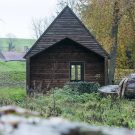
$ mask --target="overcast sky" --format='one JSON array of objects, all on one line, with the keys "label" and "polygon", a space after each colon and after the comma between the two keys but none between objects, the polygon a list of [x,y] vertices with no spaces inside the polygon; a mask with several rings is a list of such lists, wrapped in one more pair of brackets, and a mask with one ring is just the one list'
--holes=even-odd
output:
[{"label": "overcast sky", "polygon": [[32,25],[31,27],[32,18],[42,18],[47,16],[48,18],[53,14],[56,12],[57,0],[0,0],[0,37],[6,37],[7,34],[10,33],[14,34],[16,37],[21,38],[33,38]]}]

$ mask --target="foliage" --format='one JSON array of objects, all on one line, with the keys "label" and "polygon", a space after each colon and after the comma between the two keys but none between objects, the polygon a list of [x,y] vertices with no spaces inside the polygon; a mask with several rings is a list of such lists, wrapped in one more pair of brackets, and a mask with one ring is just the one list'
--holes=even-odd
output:
[{"label": "foliage", "polygon": [[58,9],[60,9],[60,10],[64,8],[64,7],[68,5],[72,10],[74,10],[76,6],[78,0],[58,0]]},{"label": "foliage", "polygon": [[115,80],[115,84],[119,84],[119,83],[122,79],[123,78],[127,76],[132,73],[135,73],[135,69],[126,69],[118,68],[116,69]]},{"label": "foliage", "polygon": [[[92,1],[86,0],[79,0],[79,4],[75,6],[78,6],[78,11],[80,14],[82,21],[86,24],[89,29],[108,52],[110,52],[110,51],[112,44],[111,29],[113,18],[113,9],[114,3],[118,0],[101,0],[103,1],[97,0],[90,0]],[[134,2],[130,0],[119,0],[119,14],[121,21],[119,24],[118,43],[120,48],[124,46],[126,50],[126,46],[131,48],[134,47],[132,44],[135,39],[134,29],[135,25],[135,2]],[[124,49],[121,53],[119,49],[119,54],[120,54],[118,58],[121,58],[121,54],[125,54]]]},{"label": "foliage", "polygon": [[99,87],[99,84],[98,83],[90,82],[69,82],[68,84],[67,82],[67,87],[68,87],[73,90],[76,91],[78,91],[80,93],[86,93],[97,92]]},{"label": "foliage", "polygon": [[81,121],[95,125],[105,125],[122,127],[135,128],[135,122],[134,118],[135,110],[135,100],[121,99],[114,99],[109,96],[105,98],[103,97],[98,93],[89,93],[91,94],[86,93],[80,94],[77,92],[72,90],[68,87],[65,87],[61,89],[56,88],[54,91],[54,95],[56,103],[56,109],[54,110],[53,107],[53,93],[48,94],[44,96],[35,96],[34,98],[30,98],[25,95],[25,91],[22,89],[16,89],[18,88],[11,89],[5,88],[7,89],[0,89],[1,93],[0,100],[0,105],[7,105],[11,104],[15,105],[32,110],[32,111],[36,111],[40,112],[42,117],[47,117],[54,116],[54,111],[55,111],[55,116],[59,116],[65,118],[76,121]]},{"label": "foliage", "polygon": [[[78,12],[80,15],[81,19],[88,28],[100,43],[113,57],[110,61],[110,72],[110,74],[112,70],[112,76],[114,75],[113,72],[115,72],[115,67],[118,68],[124,68],[122,69],[134,67],[135,63],[134,61],[135,53],[134,42],[135,44],[135,2],[131,0],[79,0],[78,4],[76,5],[78,8]],[[115,35],[115,41],[114,38],[114,33]],[[128,55],[131,54],[131,57]],[[112,51],[115,50],[114,52]],[[114,61],[113,63],[111,62]]]}]

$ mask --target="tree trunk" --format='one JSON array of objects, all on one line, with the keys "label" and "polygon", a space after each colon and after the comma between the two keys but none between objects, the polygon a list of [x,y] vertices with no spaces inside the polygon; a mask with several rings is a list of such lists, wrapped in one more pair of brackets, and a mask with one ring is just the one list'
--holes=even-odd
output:
[{"label": "tree trunk", "polygon": [[118,30],[119,16],[119,8],[118,4],[119,4],[117,0],[116,0],[114,4],[113,20],[112,27],[112,47],[110,55],[111,59],[110,58],[109,69],[109,84],[113,84],[114,82],[114,78],[116,66],[117,53],[118,47]]}]

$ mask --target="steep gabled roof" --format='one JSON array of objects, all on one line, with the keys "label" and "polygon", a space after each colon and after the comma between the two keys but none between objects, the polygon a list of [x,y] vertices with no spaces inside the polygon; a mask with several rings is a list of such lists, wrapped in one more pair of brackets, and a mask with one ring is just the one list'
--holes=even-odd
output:
[{"label": "steep gabled roof", "polygon": [[38,53],[44,50],[54,44],[60,41],[65,38],[69,38],[75,41],[92,51],[98,54],[103,57],[108,57],[108,55],[107,53],[96,40],[84,25],[74,13],[67,5],[63,10],[56,18],[52,23],[42,35],[35,43],[32,47],[27,53],[24,57],[26,58],[29,57],[33,56]]}]

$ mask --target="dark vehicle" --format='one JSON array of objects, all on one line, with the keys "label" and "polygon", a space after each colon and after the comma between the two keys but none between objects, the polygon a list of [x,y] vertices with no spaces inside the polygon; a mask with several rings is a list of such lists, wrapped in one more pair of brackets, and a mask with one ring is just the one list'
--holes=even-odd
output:
[{"label": "dark vehicle", "polygon": [[130,74],[128,77],[127,84],[126,82],[125,95],[127,97],[135,97],[135,74]]}]

